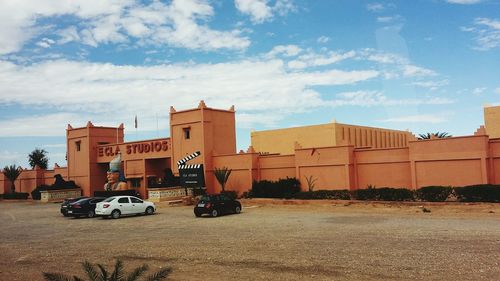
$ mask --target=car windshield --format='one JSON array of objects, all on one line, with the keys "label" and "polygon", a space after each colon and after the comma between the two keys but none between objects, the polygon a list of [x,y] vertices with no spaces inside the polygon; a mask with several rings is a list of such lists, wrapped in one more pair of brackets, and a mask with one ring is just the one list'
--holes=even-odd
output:
[{"label": "car windshield", "polygon": [[110,202],[114,200],[115,199],[117,198],[115,197],[111,197],[106,199],[102,202]]},{"label": "car windshield", "polygon": [[207,202],[212,201],[210,196],[205,195],[201,197],[200,201],[202,201]]},{"label": "car windshield", "polygon": [[91,198],[84,198],[80,199],[74,202],[75,203],[84,203],[86,201],[90,199]]}]

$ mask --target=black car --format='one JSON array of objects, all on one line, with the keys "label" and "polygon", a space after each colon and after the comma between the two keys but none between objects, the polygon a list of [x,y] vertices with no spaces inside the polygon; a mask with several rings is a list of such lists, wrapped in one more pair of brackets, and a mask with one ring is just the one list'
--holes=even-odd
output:
[{"label": "black car", "polygon": [[85,198],[89,198],[85,196],[81,196],[83,197],[71,198],[64,199],[63,204],[62,202],[60,210],[61,214],[62,214],[67,217],[68,216],[69,216],[67,212],[68,206],[72,203]]},{"label": "black car", "polygon": [[215,217],[222,214],[233,213],[237,214],[241,212],[242,207],[240,202],[231,198],[224,194],[217,194],[213,195],[203,195],[196,205],[194,209],[194,213],[196,217],[200,217],[203,214],[208,214]]},{"label": "black car", "polygon": [[106,199],[106,197],[91,197],[89,198],[84,198],[69,204],[68,209],[67,207],[67,212],[69,216],[77,217],[84,216],[91,218],[95,216],[95,214],[96,204]]}]

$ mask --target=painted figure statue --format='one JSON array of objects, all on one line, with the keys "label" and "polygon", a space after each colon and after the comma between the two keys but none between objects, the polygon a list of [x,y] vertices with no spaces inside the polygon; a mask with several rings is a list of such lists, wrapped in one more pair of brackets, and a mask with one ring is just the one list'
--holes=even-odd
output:
[{"label": "painted figure statue", "polygon": [[121,166],[121,155],[119,152],[118,155],[111,161],[109,165],[109,169],[107,172],[107,182],[104,186],[104,190],[108,191],[123,190],[127,190],[128,188],[123,175],[120,168]]}]

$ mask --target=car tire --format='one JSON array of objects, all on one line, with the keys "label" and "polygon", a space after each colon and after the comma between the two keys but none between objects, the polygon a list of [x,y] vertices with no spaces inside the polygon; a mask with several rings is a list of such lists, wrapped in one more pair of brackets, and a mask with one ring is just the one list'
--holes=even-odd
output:
[{"label": "car tire", "polygon": [[201,213],[197,212],[194,212],[195,216],[197,217],[201,217]]},{"label": "car tire", "polygon": [[65,217],[69,217],[70,215],[66,213],[63,213],[64,218]]},{"label": "car tire", "polygon": [[111,218],[116,219],[117,219],[121,216],[121,212],[118,210],[113,210],[111,214]]},{"label": "car tire", "polygon": [[211,216],[213,217],[217,217],[219,214],[217,210],[215,209],[211,211]]},{"label": "car tire", "polygon": [[148,215],[152,215],[154,212],[154,208],[152,207],[147,207],[145,211],[145,214]]},{"label": "car tire", "polygon": [[95,217],[95,212],[93,210],[89,210],[91,211],[88,211],[87,216],[88,218],[92,218]]},{"label": "car tire", "polygon": [[236,206],[234,212],[236,214],[242,213],[241,212],[241,206]]}]

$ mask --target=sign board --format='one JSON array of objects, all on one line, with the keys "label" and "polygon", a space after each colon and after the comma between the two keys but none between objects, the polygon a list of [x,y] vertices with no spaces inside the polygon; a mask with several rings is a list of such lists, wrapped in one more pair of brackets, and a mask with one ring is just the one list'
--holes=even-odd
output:
[{"label": "sign board", "polygon": [[189,165],[188,165],[184,168],[179,169],[180,180],[181,186],[186,187],[205,187],[204,172],[203,165],[201,164],[199,165],[195,165],[198,167],[189,167]]}]

